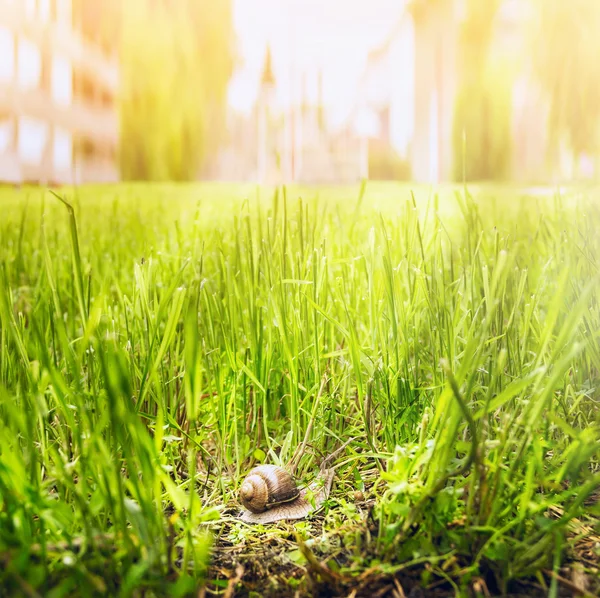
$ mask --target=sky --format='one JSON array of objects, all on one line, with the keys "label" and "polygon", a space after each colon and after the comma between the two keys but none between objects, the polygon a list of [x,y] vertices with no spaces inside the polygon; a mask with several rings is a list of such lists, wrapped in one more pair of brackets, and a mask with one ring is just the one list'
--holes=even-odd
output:
[{"label": "sky", "polygon": [[334,126],[343,122],[351,112],[357,100],[357,91],[360,79],[364,71],[369,51],[382,44],[403,12],[405,0],[234,0],[234,25],[237,37],[239,64],[230,85],[228,100],[233,109],[248,113],[255,102],[267,44],[271,47],[274,74],[276,79],[276,104],[281,107],[289,105],[291,99],[298,101],[301,96],[302,80],[304,73],[306,94],[313,102],[317,97],[319,68],[323,74],[323,99],[328,120]]}]

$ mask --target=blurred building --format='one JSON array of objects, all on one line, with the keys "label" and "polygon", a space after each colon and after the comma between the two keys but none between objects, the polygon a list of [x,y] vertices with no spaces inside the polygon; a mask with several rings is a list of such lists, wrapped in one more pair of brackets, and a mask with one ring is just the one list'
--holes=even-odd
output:
[{"label": "blurred building", "polygon": [[382,45],[371,52],[362,80],[361,91],[355,111],[355,121],[368,122],[369,136],[385,142],[389,148],[409,163],[413,179],[419,182],[437,182],[451,179],[453,159],[452,130],[458,81],[457,62],[458,34],[464,3],[460,0],[443,0],[431,4],[418,1],[409,2],[399,22],[392,25],[389,35]]},{"label": "blurred building", "polygon": [[[399,0],[401,16],[390,22],[389,31],[371,51],[355,94],[354,110],[342,127],[334,130],[324,120],[320,93],[309,102],[305,90],[305,79],[319,77],[318,72],[304,72],[300,93],[276,107],[273,100],[278,83],[270,61],[266,59],[256,105],[250,116],[229,113],[230,145],[221,155],[219,177],[261,181],[332,182],[355,181],[363,177],[410,179],[419,182],[437,182],[453,180],[457,160],[454,121],[461,76],[459,62],[461,28],[467,15],[467,0]],[[510,142],[512,152],[511,177],[521,181],[546,180],[547,107],[540,89],[536,87],[523,40],[526,36],[527,11],[520,0],[503,0],[494,22],[493,59],[500,63],[511,61],[512,76]],[[298,73],[288,76],[295,81]]]},{"label": "blurred building", "polygon": [[294,99],[283,107],[277,107],[274,101],[277,79],[273,69],[270,51],[267,47],[261,78],[257,83],[259,90],[254,108],[248,116],[230,111],[227,119],[228,141],[209,177],[217,179],[243,181],[253,180],[263,184],[298,183],[333,183],[356,182],[367,174],[363,137],[355,132],[350,125],[334,131],[329,128],[324,115],[321,73],[309,73],[317,77],[319,90],[317,100],[312,102],[307,99],[305,72],[299,98]]},{"label": "blurred building", "polygon": [[90,0],[0,0],[0,181],[58,183],[106,182],[117,180],[116,154],[118,139],[118,121],[115,102],[118,85],[118,65],[115,42],[100,26],[111,2]]},{"label": "blurred building", "polygon": [[[460,28],[466,15],[464,0],[440,0],[434,3],[412,0],[398,23],[393,24],[385,42],[371,52],[362,80],[354,115],[355,129],[364,131],[371,138],[409,162],[413,180],[420,182],[436,182],[452,180],[454,162],[453,131],[455,104],[459,87],[458,52]],[[529,12],[520,0],[503,0],[495,19],[491,55],[502,61],[511,61],[514,66],[511,100],[512,178],[522,181],[540,181],[548,178],[546,163],[548,104],[535,80],[524,42]],[[567,171],[558,175],[569,175]]]}]

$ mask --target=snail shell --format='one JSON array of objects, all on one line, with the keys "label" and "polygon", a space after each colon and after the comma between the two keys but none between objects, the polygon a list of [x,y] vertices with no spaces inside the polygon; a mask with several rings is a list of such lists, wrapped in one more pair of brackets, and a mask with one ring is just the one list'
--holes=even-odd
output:
[{"label": "snail shell", "polygon": [[240,493],[240,499],[244,507],[253,513],[262,513],[278,505],[291,502],[297,499],[300,493],[292,476],[283,468],[273,465],[261,465],[251,470],[241,486]]}]

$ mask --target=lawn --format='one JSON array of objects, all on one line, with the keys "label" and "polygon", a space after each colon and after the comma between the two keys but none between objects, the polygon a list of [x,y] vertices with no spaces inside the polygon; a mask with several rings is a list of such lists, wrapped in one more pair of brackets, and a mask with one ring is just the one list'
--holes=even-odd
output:
[{"label": "lawn", "polygon": [[[223,185],[86,187],[76,190],[0,189],[0,596],[285,596],[562,596],[599,594],[600,390],[600,193],[595,189],[539,192],[491,186],[431,189],[369,184],[365,187],[275,190]],[[294,473],[299,485],[310,484],[329,455],[335,473],[332,491],[320,510],[303,520],[253,526],[239,520],[238,490],[247,472],[258,463],[275,463]]]}]

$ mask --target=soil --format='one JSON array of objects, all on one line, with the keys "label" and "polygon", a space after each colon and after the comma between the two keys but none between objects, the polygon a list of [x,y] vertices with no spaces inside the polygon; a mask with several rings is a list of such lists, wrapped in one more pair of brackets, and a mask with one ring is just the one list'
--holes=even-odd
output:
[{"label": "soil", "polygon": [[[240,597],[320,597],[377,598],[436,598],[456,595],[455,580],[450,581],[436,576],[427,563],[389,573],[383,565],[366,570],[358,567],[348,550],[332,542],[331,532],[324,543],[319,541],[327,536],[323,528],[323,519],[317,515],[308,520],[301,534],[317,540],[312,542],[298,538],[293,525],[282,522],[257,529],[249,528],[246,536],[240,537],[236,511],[232,509],[224,518],[214,546],[213,559],[208,577],[211,581],[201,595],[208,596],[219,590],[225,598]],[[501,593],[491,567],[479,577],[470,580],[466,590],[470,596],[494,597],[498,596],[540,598],[547,596],[552,577],[557,577],[559,597],[582,596],[600,596],[600,560],[598,553],[600,538],[592,535],[575,543],[570,562],[557,574],[546,570],[541,579],[523,580],[511,583],[506,593]],[[366,562],[376,555],[360,554]],[[424,574],[429,573],[429,583],[423,584]],[[317,548],[326,544],[328,549]]]}]

